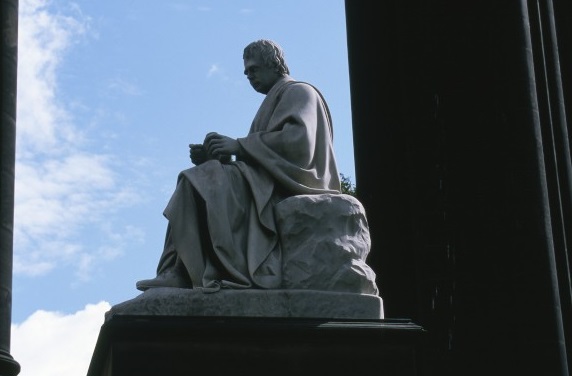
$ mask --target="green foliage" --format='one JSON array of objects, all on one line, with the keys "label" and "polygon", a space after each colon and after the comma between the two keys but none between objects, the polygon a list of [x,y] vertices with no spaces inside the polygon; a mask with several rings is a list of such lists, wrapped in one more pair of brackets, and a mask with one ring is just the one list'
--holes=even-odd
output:
[{"label": "green foliage", "polygon": [[354,184],[352,183],[350,178],[345,176],[344,174],[340,173],[341,185],[341,190],[343,194],[347,194],[355,197],[356,189]]}]

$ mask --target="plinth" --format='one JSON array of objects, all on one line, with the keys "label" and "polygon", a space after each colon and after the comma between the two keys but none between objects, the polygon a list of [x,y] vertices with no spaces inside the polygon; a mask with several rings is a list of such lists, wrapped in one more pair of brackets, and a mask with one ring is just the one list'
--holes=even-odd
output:
[{"label": "plinth", "polygon": [[[178,376],[199,374],[210,375],[349,375],[373,372],[377,375],[392,376],[418,376],[417,368],[423,329],[406,319],[386,319],[378,317],[367,318],[365,312],[375,312],[372,296],[363,296],[366,308],[360,307],[360,297],[333,293],[308,292],[300,294],[290,291],[238,291],[204,294],[193,290],[173,289],[152,289],[132,300],[113,307],[107,314],[98,339],[87,376],[155,376],[159,375]],[[351,318],[352,307],[343,303],[352,302],[359,318]],[[331,307],[331,317],[327,317],[324,307]],[[230,306],[235,306],[234,315],[228,316]],[[192,308],[191,301],[204,306]],[[243,304],[236,307],[236,302],[242,297]],[[309,309],[313,300],[315,309]]]}]

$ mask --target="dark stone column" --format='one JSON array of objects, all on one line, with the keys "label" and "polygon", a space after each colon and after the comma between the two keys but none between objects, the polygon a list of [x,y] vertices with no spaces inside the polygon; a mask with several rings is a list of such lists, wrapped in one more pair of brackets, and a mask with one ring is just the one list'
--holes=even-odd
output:
[{"label": "dark stone column", "polygon": [[1,0],[0,5],[0,12],[2,32],[1,45],[2,50],[1,81],[2,88],[1,93],[0,157],[0,375],[5,376],[17,375],[20,371],[20,366],[10,354],[10,341],[12,298],[13,229],[14,207],[15,136],[16,126],[17,61],[18,21],[18,0]]},{"label": "dark stone column", "polygon": [[565,116],[570,116],[570,1],[511,1],[395,0],[373,3],[346,0],[346,10],[357,195],[367,211],[372,241],[369,263],[376,273],[387,318],[408,317],[428,331],[423,375],[567,375],[571,336],[570,259],[569,245],[572,241],[572,214],[570,204],[570,138]]}]

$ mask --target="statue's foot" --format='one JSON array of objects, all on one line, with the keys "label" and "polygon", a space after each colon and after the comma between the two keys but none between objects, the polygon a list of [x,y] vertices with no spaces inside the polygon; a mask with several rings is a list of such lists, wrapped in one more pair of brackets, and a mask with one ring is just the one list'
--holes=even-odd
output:
[{"label": "statue's foot", "polygon": [[165,287],[184,288],[192,288],[192,284],[189,277],[183,274],[184,273],[177,272],[175,268],[170,268],[165,271],[159,274],[154,279],[141,280],[136,282],[136,288],[141,291],[145,291],[151,288]]}]

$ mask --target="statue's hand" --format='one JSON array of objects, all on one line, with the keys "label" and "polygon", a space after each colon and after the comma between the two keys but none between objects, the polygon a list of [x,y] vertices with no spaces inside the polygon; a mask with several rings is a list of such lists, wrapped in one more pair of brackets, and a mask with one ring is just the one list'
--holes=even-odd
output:
[{"label": "statue's hand", "polygon": [[199,165],[205,162],[210,159],[218,159],[222,163],[228,163],[232,161],[231,155],[227,155],[209,156],[209,155],[205,146],[201,144],[189,144],[190,152],[190,157],[193,164]]},{"label": "statue's hand", "polygon": [[189,144],[190,152],[190,157],[193,164],[198,165],[202,164],[202,163],[206,162],[207,158],[207,154],[206,150],[203,145],[204,144]]},{"label": "statue's hand", "polygon": [[232,155],[237,155],[240,150],[240,145],[237,140],[214,132],[211,132],[206,135],[204,142],[205,149],[207,150],[207,156],[216,159],[223,161],[223,158],[228,158]]},{"label": "statue's hand", "polygon": [[232,160],[232,156],[227,154],[223,155],[220,155],[218,158],[219,161],[224,164],[226,163],[230,163]]}]

